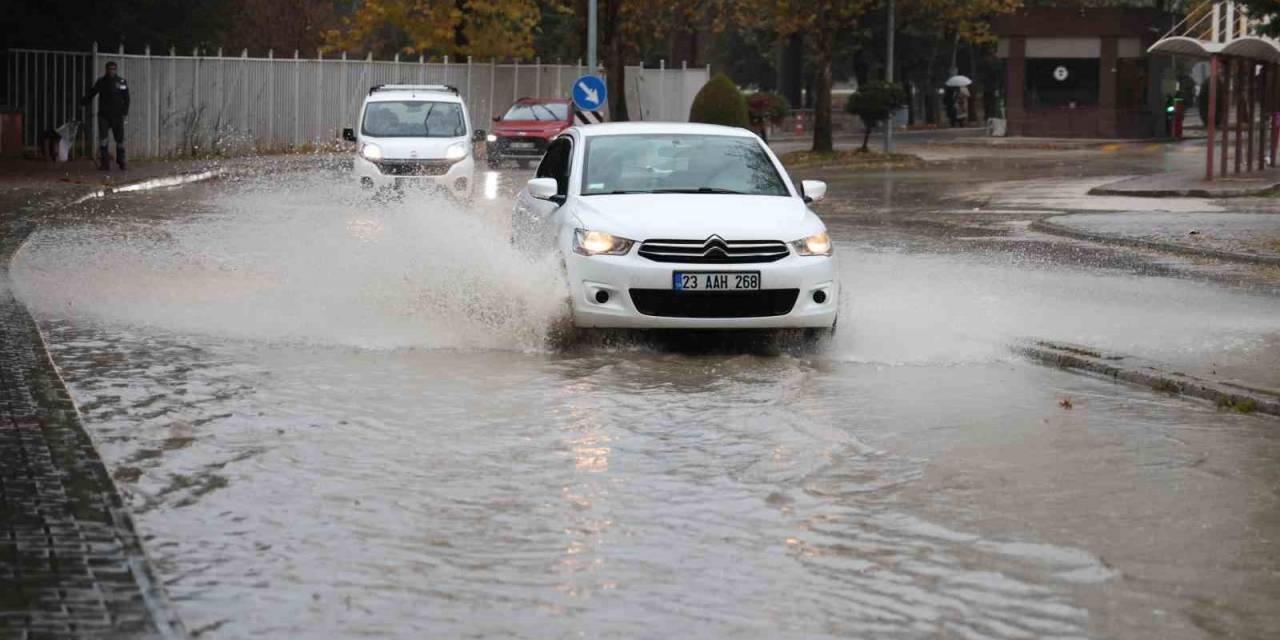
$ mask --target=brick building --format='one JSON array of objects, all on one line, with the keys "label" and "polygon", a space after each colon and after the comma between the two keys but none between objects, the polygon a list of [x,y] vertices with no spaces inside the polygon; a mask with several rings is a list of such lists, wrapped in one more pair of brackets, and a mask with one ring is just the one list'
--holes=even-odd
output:
[{"label": "brick building", "polygon": [[1007,131],[1011,135],[1096,138],[1153,138],[1164,133],[1164,96],[1176,87],[1172,57],[1148,55],[1147,50],[1175,22],[1170,14],[1153,9],[1113,8],[1048,8],[1026,8],[996,19],[995,31],[999,39],[998,56],[1005,60],[1005,84]]}]

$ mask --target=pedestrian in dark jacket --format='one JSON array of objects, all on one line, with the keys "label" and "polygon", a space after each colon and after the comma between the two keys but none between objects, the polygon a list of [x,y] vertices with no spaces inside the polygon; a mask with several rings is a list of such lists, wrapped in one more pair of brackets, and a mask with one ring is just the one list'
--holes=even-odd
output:
[{"label": "pedestrian in dark jacket", "polygon": [[116,145],[116,161],[121,170],[127,169],[124,130],[125,121],[128,115],[130,103],[129,89],[125,79],[117,75],[117,66],[115,62],[107,62],[104,75],[91,86],[81,101],[82,105],[88,106],[94,97],[98,97],[97,121],[98,125],[98,139],[100,155],[99,170],[109,170],[108,144],[108,131],[113,135]]}]

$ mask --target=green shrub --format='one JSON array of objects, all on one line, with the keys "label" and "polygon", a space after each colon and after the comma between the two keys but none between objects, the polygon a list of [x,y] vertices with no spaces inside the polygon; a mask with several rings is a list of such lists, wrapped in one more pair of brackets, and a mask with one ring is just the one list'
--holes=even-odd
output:
[{"label": "green shrub", "polygon": [[845,109],[849,113],[859,116],[865,127],[864,141],[861,149],[865,152],[870,134],[875,125],[888,119],[890,113],[904,106],[908,100],[906,92],[900,85],[877,80],[865,83],[859,87],[857,92],[851,95],[846,103]]},{"label": "green shrub", "polygon": [[717,74],[700,89],[693,101],[690,113],[690,122],[714,124],[747,128],[749,124],[747,105],[741,93],[733,82],[725,74]]}]

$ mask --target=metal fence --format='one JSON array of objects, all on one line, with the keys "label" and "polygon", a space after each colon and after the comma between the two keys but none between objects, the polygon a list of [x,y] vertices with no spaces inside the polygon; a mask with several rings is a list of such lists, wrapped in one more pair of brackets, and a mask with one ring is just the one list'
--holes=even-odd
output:
[{"label": "metal fence", "polygon": [[[485,128],[490,117],[502,114],[515,99],[526,96],[568,96],[573,80],[587,71],[582,65],[441,61],[378,61],[371,59],[225,56],[221,55],[167,55],[9,50],[4,65],[6,103],[24,113],[24,144],[32,148],[43,132],[71,119],[85,121],[80,143],[85,146],[96,126],[89,111],[76,103],[106,63],[113,60],[130,87],[131,106],[126,128],[127,147],[135,157],[283,150],[335,142],[342,128],[352,126],[369,86],[385,83],[443,83],[459,88],[477,128]],[[666,69],[665,64],[655,70],[628,66],[626,81],[627,106],[632,119],[686,121],[693,97],[710,76],[709,67]]]}]

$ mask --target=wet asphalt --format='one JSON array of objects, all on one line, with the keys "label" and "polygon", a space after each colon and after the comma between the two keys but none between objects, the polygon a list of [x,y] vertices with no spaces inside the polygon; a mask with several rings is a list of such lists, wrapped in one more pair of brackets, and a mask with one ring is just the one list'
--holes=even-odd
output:
[{"label": "wet asphalt", "polygon": [[[1062,212],[1135,207],[1082,197],[1087,184],[1151,168],[1150,154],[1011,151],[1001,157],[894,172],[797,171],[795,177],[827,179],[832,197],[817,207],[833,231],[847,293],[837,337],[817,350],[733,341],[691,344],[623,338],[563,340],[554,263],[529,260],[505,248],[510,194],[528,172],[490,172],[469,210],[424,196],[372,202],[330,169],[232,180],[86,203],[43,228],[17,256],[13,275],[121,488],[186,627],[201,637],[633,636],[1266,638],[1280,625],[1280,471],[1280,422],[1032,364],[1013,355],[1007,345],[1028,336],[1080,342],[1276,387],[1280,378],[1280,292],[1274,272],[1085,244],[1030,232],[1029,221]],[[1224,207],[1221,202],[1184,202],[1194,210]]]}]

